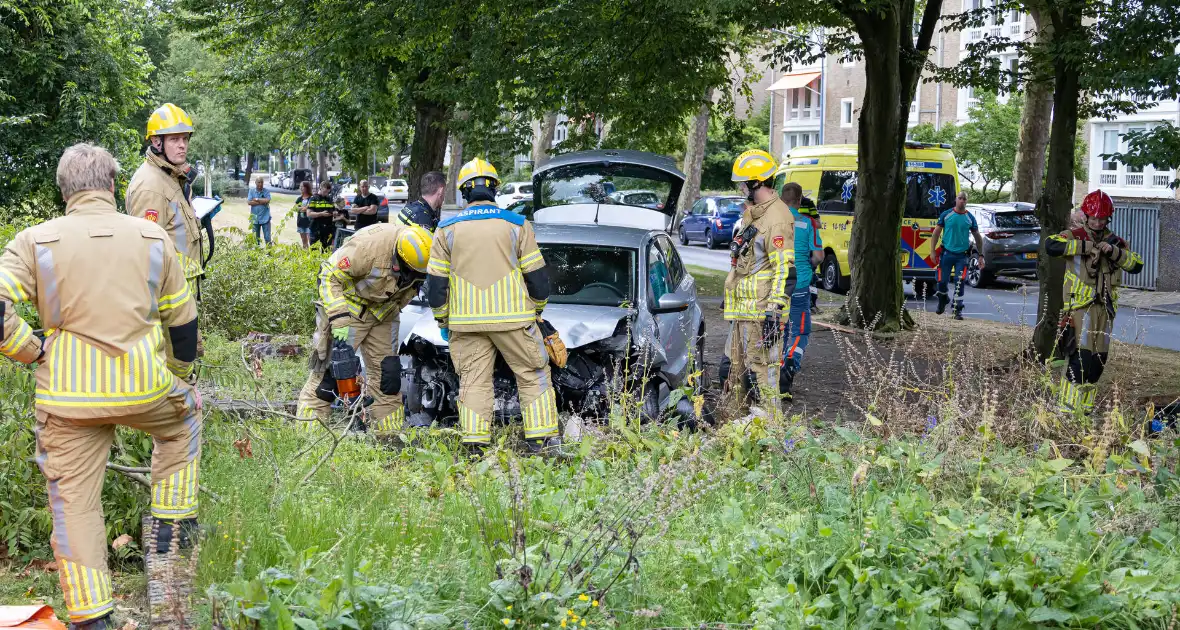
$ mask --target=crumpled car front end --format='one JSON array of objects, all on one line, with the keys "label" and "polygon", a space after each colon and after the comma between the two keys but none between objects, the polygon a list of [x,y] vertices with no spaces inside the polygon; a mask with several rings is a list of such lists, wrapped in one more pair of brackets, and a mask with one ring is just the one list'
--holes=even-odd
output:
[{"label": "crumpled car front end", "polygon": [[[649,350],[653,341],[637,337],[637,332],[647,327],[636,326],[637,314],[635,309],[561,304],[547,307],[544,317],[557,329],[568,349],[568,361],[564,368],[550,367],[559,411],[573,413],[585,417],[606,417],[619,392],[630,391],[641,393],[651,374],[654,356]],[[450,359],[449,349],[427,306],[410,306],[402,311],[397,348],[402,358],[402,390],[407,416],[413,424],[454,423],[458,415],[459,378]],[[501,422],[517,421],[521,415],[514,376],[502,358],[497,358],[493,378],[496,399],[494,409],[496,419]]]}]

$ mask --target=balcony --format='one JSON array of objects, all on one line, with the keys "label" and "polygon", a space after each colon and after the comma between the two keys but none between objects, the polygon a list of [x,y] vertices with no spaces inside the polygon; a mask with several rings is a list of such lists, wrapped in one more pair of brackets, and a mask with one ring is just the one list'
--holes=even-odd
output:
[{"label": "balcony", "polygon": [[1131,187],[1141,187],[1144,183],[1144,174],[1140,173],[1128,173],[1124,175],[1125,179],[1124,185]]},{"label": "balcony", "polygon": [[1165,174],[1153,174],[1152,186],[1158,188],[1164,188],[1169,187],[1173,178],[1169,175]]},{"label": "balcony", "polygon": [[1102,185],[1112,186],[1118,184],[1118,173],[1101,173],[1099,176],[1099,184]]}]

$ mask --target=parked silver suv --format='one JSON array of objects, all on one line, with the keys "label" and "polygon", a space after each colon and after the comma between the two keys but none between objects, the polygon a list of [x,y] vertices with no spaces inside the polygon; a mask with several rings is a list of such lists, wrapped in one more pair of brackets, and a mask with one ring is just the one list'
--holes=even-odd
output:
[{"label": "parked silver suv", "polygon": [[968,204],[967,208],[977,221],[983,242],[985,268],[980,271],[973,255],[969,260],[967,279],[971,287],[984,286],[994,281],[997,275],[1035,275],[1040,238],[1040,225],[1034,213],[1032,204],[1016,202],[983,204]]}]

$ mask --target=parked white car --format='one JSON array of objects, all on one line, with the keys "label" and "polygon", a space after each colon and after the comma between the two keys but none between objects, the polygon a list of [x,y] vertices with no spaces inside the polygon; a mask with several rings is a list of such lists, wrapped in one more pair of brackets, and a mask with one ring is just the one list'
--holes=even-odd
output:
[{"label": "parked white car", "polygon": [[509,182],[501,185],[496,196],[496,202],[500,207],[505,208],[523,200],[531,200],[533,197],[533,187],[531,182]]},{"label": "parked white car", "polygon": [[387,200],[392,201],[408,202],[408,183],[403,179],[389,179],[385,187],[383,193]]}]

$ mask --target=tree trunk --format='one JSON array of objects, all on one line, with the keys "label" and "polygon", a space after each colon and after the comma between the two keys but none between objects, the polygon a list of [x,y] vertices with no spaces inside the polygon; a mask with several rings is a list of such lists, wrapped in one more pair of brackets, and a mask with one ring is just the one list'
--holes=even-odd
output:
[{"label": "tree trunk", "polygon": [[[1062,288],[1064,277],[1064,261],[1059,258],[1051,258],[1046,255],[1044,247],[1048,237],[1068,228],[1072,207],[1075,148],[1079,113],[1080,85],[1079,70],[1065,60],[1058,59],[1055,63],[1055,74],[1051,131],[1046,184],[1036,205],[1036,214],[1041,224],[1041,246],[1038,261],[1039,293],[1037,326],[1034,333],[1033,348],[1039,361],[1046,361],[1052,357],[1063,304]],[[1081,28],[1080,20],[1068,15],[1063,17],[1075,30]]]},{"label": "tree trunk", "polygon": [[851,283],[847,306],[850,323],[857,327],[894,331],[900,329],[903,304],[902,271],[899,262],[901,222],[906,191],[904,141],[912,90],[906,95],[902,83],[899,27],[897,12],[886,10],[862,21],[873,23],[873,29],[857,28],[865,49],[866,89],[858,127],[858,170],[855,197],[855,213],[849,247]]},{"label": "tree trunk", "polygon": [[668,228],[675,229],[679,224],[679,220],[684,214],[700,196],[702,170],[714,88],[709,88],[705,91],[704,100],[700,105],[698,112],[691,122],[687,137],[684,164],[684,170],[686,178],[676,206],[676,216]]},{"label": "tree trunk", "polygon": [[327,174],[327,151],[322,148],[317,148],[316,153],[316,163],[315,165],[317,181],[316,186],[328,179]]},{"label": "tree trunk", "polygon": [[401,162],[402,156],[405,150],[404,142],[399,138],[394,144],[393,151],[392,161],[390,165],[390,177],[399,177],[402,175]]},{"label": "tree trunk", "polygon": [[[447,125],[451,114],[451,105],[422,99],[415,101],[416,120],[411,149],[411,156],[408,174],[409,198],[414,200],[420,196],[420,178],[426,173],[433,170],[442,170],[448,135]],[[452,156],[452,168],[457,167]]]},{"label": "tree trunk", "polygon": [[255,154],[252,150],[247,153],[244,181],[245,180],[248,187],[251,183],[251,177],[253,173],[254,167]]},{"label": "tree trunk", "polygon": [[532,167],[534,171],[550,159],[549,153],[555,133],[557,118],[557,114],[553,112],[547,112],[534,127],[534,132],[532,150]]},{"label": "tree trunk", "polygon": [[448,204],[453,203],[458,203],[462,205],[457,196],[457,179],[463,158],[463,144],[461,139],[457,133],[450,135],[451,165],[447,175],[447,182],[444,203]]},{"label": "tree trunk", "polygon": [[[1041,195],[1045,173],[1045,152],[1049,142],[1050,124],[1053,108],[1053,86],[1048,79],[1038,80],[1034,73],[1030,73],[1031,80],[1025,86],[1021,123],[1010,201],[1035,203]],[[1048,24],[1043,24],[1040,11],[1030,6],[1030,12],[1036,27],[1036,44],[1047,45],[1051,36],[1051,29]]]}]

